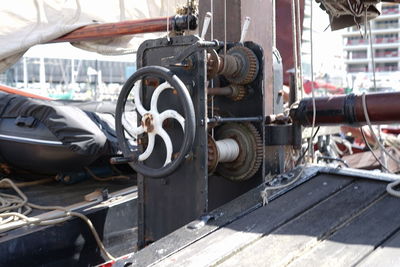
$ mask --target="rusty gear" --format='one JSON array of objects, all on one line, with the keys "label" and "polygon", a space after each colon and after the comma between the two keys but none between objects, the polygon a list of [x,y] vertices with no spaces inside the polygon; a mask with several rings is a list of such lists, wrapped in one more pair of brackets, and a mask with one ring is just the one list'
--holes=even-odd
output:
[{"label": "rusty gear", "polygon": [[261,136],[253,124],[249,123],[227,123],[216,129],[215,136],[217,140],[221,139],[232,138],[238,143],[240,149],[240,153],[238,157],[235,161],[226,163],[219,163],[216,170],[219,175],[234,181],[243,181],[252,178],[260,168],[263,158],[263,148],[264,148]]},{"label": "rusty gear", "polygon": [[207,78],[208,80],[212,79],[216,76],[217,76],[221,63],[221,59],[217,53],[214,49],[210,49],[207,54]]},{"label": "rusty gear", "polygon": [[[254,52],[250,49],[246,47],[242,46],[235,46],[227,51],[227,57],[231,56],[235,58],[236,63],[236,71],[231,75],[225,75],[225,78],[230,82],[234,84],[246,85],[254,81],[258,75],[259,67],[259,63],[257,57]],[[224,59],[224,64],[231,64],[229,60]],[[224,69],[234,67],[232,66],[224,66]]]},{"label": "rusty gear", "polygon": [[230,99],[234,101],[239,101],[243,100],[246,96],[247,95],[247,91],[246,87],[239,85],[231,85],[232,91],[233,91],[231,96],[229,96]]}]

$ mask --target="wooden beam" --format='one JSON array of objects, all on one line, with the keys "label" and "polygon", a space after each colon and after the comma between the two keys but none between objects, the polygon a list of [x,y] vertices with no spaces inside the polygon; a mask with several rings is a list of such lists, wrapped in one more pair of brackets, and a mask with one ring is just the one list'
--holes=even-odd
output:
[{"label": "wooden beam", "polygon": [[160,32],[167,32],[167,25],[169,22],[169,30],[181,30],[185,27],[186,29],[188,24],[187,20],[189,19],[190,21],[189,25],[191,29],[197,27],[197,22],[195,16],[172,16],[170,17],[166,17],[146,19],[126,21],[114,23],[95,24],[82,27],[54,40],[50,41],[49,43],[82,41],[95,40],[107,38],[112,38],[120,36],[138,34]]}]

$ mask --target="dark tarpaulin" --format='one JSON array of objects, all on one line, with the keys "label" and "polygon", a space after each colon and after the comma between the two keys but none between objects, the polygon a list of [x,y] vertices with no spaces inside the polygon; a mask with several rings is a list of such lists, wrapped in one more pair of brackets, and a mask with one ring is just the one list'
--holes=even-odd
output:
[{"label": "dark tarpaulin", "polygon": [[94,155],[100,153],[106,143],[107,138],[97,125],[88,117],[84,111],[76,107],[68,106],[52,101],[34,99],[12,94],[0,93],[0,118],[32,117],[36,120],[44,124],[56,138],[72,151],[84,155]]}]

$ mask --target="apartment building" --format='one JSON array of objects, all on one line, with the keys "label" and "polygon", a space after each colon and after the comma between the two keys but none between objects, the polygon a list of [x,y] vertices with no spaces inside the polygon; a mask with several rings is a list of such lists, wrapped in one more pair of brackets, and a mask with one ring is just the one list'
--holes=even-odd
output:
[{"label": "apartment building", "polygon": [[353,83],[355,78],[366,74],[371,80],[373,71],[372,58],[374,54],[377,85],[377,89],[387,90],[394,89],[400,89],[398,85],[399,81],[400,59],[399,51],[400,45],[400,4],[390,4],[386,3],[382,5],[381,15],[377,18],[371,21],[371,29],[373,46],[371,50],[367,36],[361,36],[365,34],[364,25],[361,25],[361,30],[356,26],[349,28],[343,34],[345,63],[348,75],[353,76]]}]

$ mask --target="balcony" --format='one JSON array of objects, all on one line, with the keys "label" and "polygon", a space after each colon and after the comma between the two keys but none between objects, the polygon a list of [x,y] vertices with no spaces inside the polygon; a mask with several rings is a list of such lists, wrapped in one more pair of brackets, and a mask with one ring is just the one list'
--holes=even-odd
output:
[{"label": "balcony", "polygon": [[375,38],[374,41],[375,44],[386,43],[397,43],[399,41],[399,37],[386,37],[382,38]]},{"label": "balcony", "polygon": [[364,54],[353,54],[350,58],[350,56],[346,59],[365,59],[367,58],[367,54],[366,53]]},{"label": "balcony", "polygon": [[378,67],[377,65],[376,70],[376,72],[391,72],[398,71],[399,69],[399,67],[397,66],[388,66]]},{"label": "balcony", "polygon": [[375,55],[376,58],[389,58],[398,57],[399,55],[400,54],[396,51],[387,51],[385,52],[376,52]]},{"label": "balcony", "polygon": [[349,67],[347,70],[347,72],[351,73],[362,72],[368,72],[368,67]]},{"label": "balcony", "polygon": [[[387,37],[385,38],[375,38],[374,41],[375,44],[385,44],[394,43],[398,43],[400,38],[398,37]],[[366,45],[369,43],[367,39],[361,39],[361,38],[359,39],[347,40],[346,45]]]},{"label": "balcony", "polygon": [[390,23],[388,24],[374,24],[376,25],[371,28],[374,30],[380,30],[393,29],[397,29],[399,28],[399,24],[397,23]]},{"label": "balcony", "polygon": [[368,40],[364,39],[360,39],[362,38],[358,39],[348,40],[347,41],[346,45],[361,45],[365,44],[364,45],[368,44]]},{"label": "balcony", "polygon": [[383,8],[382,11],[382,15],[386,15],[399,14],[399,8],[397,7],[394,7],[390,8]]}]

